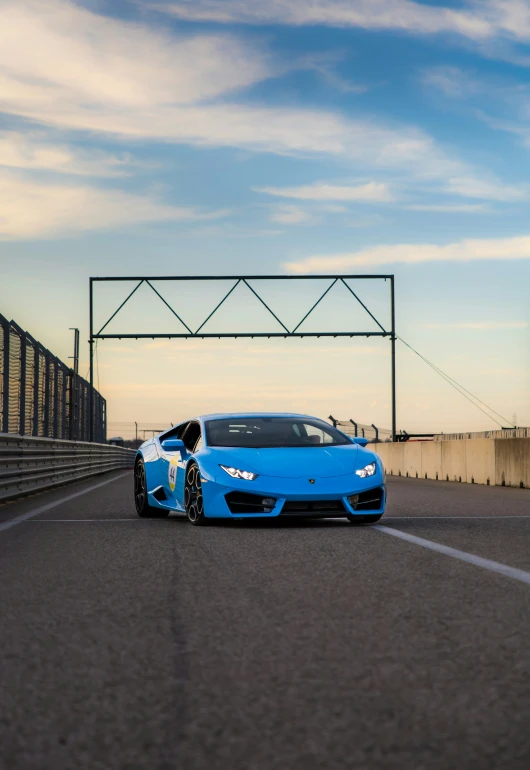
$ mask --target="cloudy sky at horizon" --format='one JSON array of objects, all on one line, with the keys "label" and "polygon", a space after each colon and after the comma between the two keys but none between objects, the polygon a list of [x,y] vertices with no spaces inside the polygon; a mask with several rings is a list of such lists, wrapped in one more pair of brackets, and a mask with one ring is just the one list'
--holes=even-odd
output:
[{"label": "cloudy sky at horizon", "polygon": [[[508,419],[530,425],[530,2],[523,0],[215,0],[0,0],[0,314],[13,318],[64,360],[71,352],[70,326],[78,326],[87,338],[87,285],[89,275],[395,273],[398,331],[403,338]],[[241,408],[293,409],[390,425],[388,341],[361,341],[244,342],[106,343],[98,345],[99,382],[113,421],[176,421],[197,412]],[[497,427],[402,346],[398,356],[399,426],[410,430],[477,430]],[[121,330],[170,329],[171,324],[149,294],[138,294]],[[334,328],[363,323],[342,294],[330,295],[314,322]],[[276,310],[299,319],[311,305],[314,290],[298,289],[293,297],[268,289],[267,297]],[[190,314],[207,315],[217,295],[212,287],[203,299],[171,289],[170,300]],[[222,321],[245,332],[254,311],[247,296]],[[358,289],[384,316],[387,306],[386,288]],[[101,294],[102,310],[118,307],[126,288]]]}]

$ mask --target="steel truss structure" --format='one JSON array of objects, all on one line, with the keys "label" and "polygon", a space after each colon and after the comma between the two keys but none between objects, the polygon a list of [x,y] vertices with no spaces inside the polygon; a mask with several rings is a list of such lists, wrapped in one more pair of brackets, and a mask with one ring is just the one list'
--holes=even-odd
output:
[{"label": "steel truss structure", "polygon": [[[392,440],[396,441],[396,374],[395,353],[396,347],[394,275],[263,275],[243,276],[155,276],[123,277],[91,277],[89,281],[90,339],[90,385],[94,380],[94,346],[96,341],[105,339],[208,338],[233,338],[344,337],[389,337],[391,344],[392,435]],[[148,334],[142,333],[109,333],[104,331],[143,284],[148,286],[160,300],[172,313],[186,331]],[[221,281],[234,283],[230,289],[195,331],[191,328],[153,285],[153,281],[160,282]],[[342,284],[376,324],[380,331],[335,331],[309,332],[299,331],[302,325],[336,284]],[[268,305],[251,283],[262,281],[288,281],[290,280],[321,280],[330,281],[329,285],[318,299],[293,329],[289,329],[278,316]],[[232,332],[205,332],[204,328],[226,302],[240,284],[245,285],[282,329],[270,332]],[[386,330],[348,283],[348,281],[384,280],[390,282],[390,304],[391,328]],[[94,329],[94,284],[100,282],[135,282],[136,284],[123,302],[97,332]],[[92,438],[93,432],[92,424],[89,431]],[[93,415],[92,408],[89,415]]]}]

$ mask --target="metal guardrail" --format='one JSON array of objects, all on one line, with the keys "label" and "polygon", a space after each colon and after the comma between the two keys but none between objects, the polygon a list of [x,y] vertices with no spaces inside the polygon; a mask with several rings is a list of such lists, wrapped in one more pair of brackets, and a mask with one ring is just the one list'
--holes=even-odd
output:
[{"label": "metal guardrail", "polygon": [[91,443],[39,438],[12,434],[0,434],[0,503],[9,500],[47,490],[70,482],[84,479],[111,471],[132,468],[136,451],[120,447]]}]

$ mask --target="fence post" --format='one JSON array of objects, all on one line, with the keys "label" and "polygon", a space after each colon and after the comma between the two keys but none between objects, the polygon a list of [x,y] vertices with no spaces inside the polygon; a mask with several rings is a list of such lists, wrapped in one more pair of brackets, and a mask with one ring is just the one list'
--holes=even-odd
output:
[{"label": "fence post", "polygon": [[9,362],[10,364],[9,347],[10,339],[9,322],[4,317],[0,315],[0,324],[3,330],[3,372],[2,376],[3,380],[3,389],[2,410],[3,420],[2,418],[1,431],[4,433],[8,433],[9,422],[8,423],[9,413]]},{"label": "fence post", "polygon": [[358,428],[357,423],[350,419],[350,422],[353,424],[354,428],[354,436],[357,437],[358,435]]},{"label": "fence post", "polygon": [[68,371],[66,367],[62,367],[62,405],[61,412],[62,416],[61,423],[61,432],[60,439],[67,439],[67,425],[66,421],[67,403],[67,381]]},{"label": "fence post", "polygon": [[39,419],[39,390],[40,368],[40,358],[39,343],[34,343],[34,378],[33,401],[33,428],[32,433],[34,436],[38,436]]},{"label": "fence post", "polygon": [[371,427],[374,429],[376,435],[375,436],[375,443],[378,443],[379,441],[379,431],[377,427],[376,427],[373,423]]},{"label": "fence post", "polygon": [[75,371],[71,371],[70,376],[69,401],[69,433],[68,438],[73,441],[75,437],[75,379],[76,378]]},{"label": "fence post", "polygon": [[20,435],[25,435],[25,422],[26,400],[26,335],[24,332],[21,337],[20,368],[20,398],[19,405],[20,403],[19,420],[19,431]]},{"label": "fence post", "polygon": [[50,437],[50,385],[50,354],[48,350],[44,350],[45,362],[44,385],[44,437]]},{"label": "fence post", "polygon": [[53,435],[53,438],[57,438],[58,434],[58,410],[59,404],[58,381],[58,363],[56,358],[54,357],[53,363],[54,379],[54,394],[53,392],[54,406]]}]

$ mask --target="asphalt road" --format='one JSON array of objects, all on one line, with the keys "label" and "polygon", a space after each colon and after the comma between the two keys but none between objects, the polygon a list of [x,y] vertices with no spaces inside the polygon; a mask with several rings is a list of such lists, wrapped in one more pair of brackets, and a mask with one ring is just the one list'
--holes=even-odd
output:
[{"label": "asphalt road", "polygon": [[[530,572],[530,491],[389,478],[389,508],[384,529],[356,528],[342,521],[256,525],[230,524],[195,529],[179,516],[160,521],[139,520],[133,508],[130,473],[23,521],[16,518],[109,479],[100,478],[0,508],[0,769],[5,770],[270,770],[405,768],[409,770],[529,770],[530,760],[530,585],[523,580]],[[519,569],[519,580],[389,534],[388,528]]]}]

